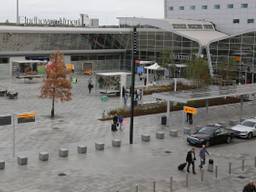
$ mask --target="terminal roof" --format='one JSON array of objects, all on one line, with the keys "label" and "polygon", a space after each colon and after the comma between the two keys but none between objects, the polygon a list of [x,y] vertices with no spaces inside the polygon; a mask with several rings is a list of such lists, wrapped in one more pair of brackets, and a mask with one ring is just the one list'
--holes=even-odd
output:
[{"label": "terminal roof", "polygon": [[159,19],[147,18],[125,17],[119,17],[120,24],[124,24],[132,26],[142,25],[147,26],[157,27],[157,28],[168,31],[173,32],[179,35],[195,41],[199,43],[201,46],[205,46],[209,45],[209,43],[219,39],[230,37],[227,34],[216,31],[212,23],[210,22],[200,20],[180,19]]}]

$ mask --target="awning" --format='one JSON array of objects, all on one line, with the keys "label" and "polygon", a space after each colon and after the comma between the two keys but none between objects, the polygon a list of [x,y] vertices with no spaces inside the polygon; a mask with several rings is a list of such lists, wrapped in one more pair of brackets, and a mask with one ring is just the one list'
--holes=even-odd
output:
[{"label": "awning", "polygon": [[163,68],[156,63],[153,64],[153,65],[146,67],[145,68],[149,70],[165,70],[165,68]]}]

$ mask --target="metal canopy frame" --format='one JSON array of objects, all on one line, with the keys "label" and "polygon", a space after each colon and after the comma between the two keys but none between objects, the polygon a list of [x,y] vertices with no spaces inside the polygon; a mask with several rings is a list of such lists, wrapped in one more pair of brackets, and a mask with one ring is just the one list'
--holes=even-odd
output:
[{"label": "metal canopy frame", "polygon": [[223,87],[217,86],[211,86],[207,88],[209,89],[196,89],[192,91],[184,91],[168,93],[157,93],[153,94],[154,98],[163,100],[171,102],[184,103],[184,104],[190,101],[203,100],[207,100],[217,98],[221,98],[235,96],[240,96],[245,95],[256,94],[256,84],[245,84],[247,85],[227,86]]},{"label": "metal canopy frame", "polygon": [[170,93],[157,93],[153,94],[154,98],[163,100],[167,102],[167,121],[169,126],[170,106],[170,102],[177,103],[181,103],[185,104],[190,101],[206,100],[206,105],[207,113],[208,115],[208,100],[211,99],[217,98],[234,97],[240,97],[240,119],[241,121],[243,110],[243,105],[244,95],[249,95],[256,94],[256,84],[247,84],[243,85],[237,85],[221,87],[222,86],[209,86],[208,88],[204,89],[197,89],[190,91],[168,92]]}]

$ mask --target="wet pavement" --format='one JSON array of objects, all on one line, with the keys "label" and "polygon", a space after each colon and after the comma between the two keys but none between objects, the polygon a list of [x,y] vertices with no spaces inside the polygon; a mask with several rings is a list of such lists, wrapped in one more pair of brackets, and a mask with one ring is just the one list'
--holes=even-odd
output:
[{"label": "wet pavement", "polygon": [[[186,153],[191,148],[186,143],[182,128],[187,125],[183,121],[183,112],[171,112],[170,127],[160,126],[160,114],[135,117],[134,132],[134,144],[129,146],[129,119],[125,119],[123,130],[112,135],[110,128],[111,121],[98,121],[104,111],[121,105],[119,98],[110,98],[105,104],[100,100],[100,96],[94,93],[89,96],[87,88],[87,78],[81,76],[73,87],[73,99],[69,102],[56,104],[56,117],[53,121],[49,117],[51,105],[51,101],[39,98],[41,84],[40,80],[27,81],[19,80],[6,81],[1,79],[0,85],[19,91],[19,98],[13,101],[0,96],[1,115],[33,111],[37,112],[37,122],[19,125],[16,126],[16,155],[24,155],[28,157],[28,166],[18,166],[16,158],[12,158],[12,126],[0,127],[0,159],[6,160],[6,170],[0,170],[0,192],[42,192],[46,191],[55,192],[83,192],[87,191],[94,192],[129,192],[136,191],[136,184],[140,191],[148,192],[153,191],[153,181],[156,181],[156,191],[170,191],[170,177],[173,176],[173,191],[218,192],[223,191],[242,191],[242,186],[251,179],[255,179],[254,157],[256,154],[255,139],[249,140],[234,139],[233,143],[209,147],[210,156],[218,167],[218,178],[215,178],[215,174],[204,170],[204,178],[201,182],[200,170],[197,168],[197,175],[189,175],[188,187],[186,187],[186,173],[177,171],[177,166],[185,160]],[[228,105],[209,108],[208,115],[205,108],[199,109],[199,114],[195,120],[195,126],[202,125],[212,122],[226,122],[239,119],[240,108],[239,104]],[[243,117],[255,116],[256,106],[254,102],[244,103],[244,110]],[[50,155],[49,161],[43,163],[37,159],[40,151],[47,151]],[[69,148],[69,158],[58,158],[58,150],[62,147]],[[78,144],[84,144],[88,147],[87,154],[77,154],[77,148]],[[150,134],[152,140],[148,143],[141,143],[141,134]],[[121,148],[113,148],[111,143],[114,138],[120,139],[122,143]],[[105,146],[105,151],[95,151],[95,142],[103,142]],[[165,139],[161,140],[155,138],[155,133],[160,130],[165,133]],[[179,137],[173,137],[169,136],[170,129],[179,129]],[[228,163],[232,161],[232,174],[228,173]],[[151,96],[145,96],[143,100],[148,101],[152,100]],[[242,159],[245,159],[245,168],[242,172]],[[199,159],[196,166],[198,167]]]}]

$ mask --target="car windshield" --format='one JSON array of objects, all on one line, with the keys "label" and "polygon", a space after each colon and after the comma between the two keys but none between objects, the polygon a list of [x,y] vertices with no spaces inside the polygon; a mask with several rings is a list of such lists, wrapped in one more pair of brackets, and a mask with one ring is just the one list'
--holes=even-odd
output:
[{"label": "car windshield", "polygon": [[201,128],[198,132],[198,133],[203,134],[212,135],[215,131],[216,130],[212,127],[205,127]]},{"label": "car windshield", "polygon": [[255,122],[249,121],[245,121],[240,124],[247,127],[254,127],[255,126]]}]

